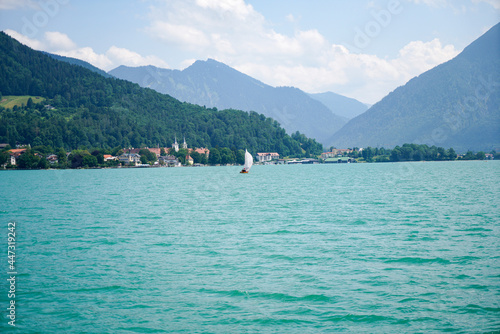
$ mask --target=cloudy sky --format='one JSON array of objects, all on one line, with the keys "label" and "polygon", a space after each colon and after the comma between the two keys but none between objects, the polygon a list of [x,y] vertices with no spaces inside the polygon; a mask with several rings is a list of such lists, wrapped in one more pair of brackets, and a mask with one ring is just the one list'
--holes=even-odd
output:
[{"label": "cloudy sky", "polygon": [[500,0],[256,0],[0,0],[0,29],[32,48],[81,59],[107,71],[121,65],[135,66],[148,65],[174,69],[183,69],[199,59],[213,58],[273,86],[294,86],[311,93],[331,91],[373,104],[413,77],[456,56],[465,47],[500,21]]}]

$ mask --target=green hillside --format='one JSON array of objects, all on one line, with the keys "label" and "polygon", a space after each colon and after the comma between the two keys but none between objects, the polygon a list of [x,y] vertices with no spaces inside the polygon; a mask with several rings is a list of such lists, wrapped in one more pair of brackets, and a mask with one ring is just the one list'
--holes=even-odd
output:
[{"label": "green hillside", "polygon": [[45,99],[41,97],[31,96],[28,95],[24,96],[4,96],[0,98],[0,107],[7,108],[12,108],[15,106],[19,107],[26,106],[27,106],[28,102],[28,101],[31,97],[33,103],[42,103]]},{"label": "green hillside", "polygon": [[[313,154],[319,154],[323,146],[303,136],[289,136],[274,120],[253,112],[249,113],[243,111],[210,109],[186,103],[126,81],[112,78],[106,78],[85,68],[60,61],[22,45],[4,33],[0,33],[0,93],[4,96],[39,96],[47,99],[42,103],[37,103],[29,107],[0,108],[0,142],[46,145],[74,149],[82,146],[91,147],[115,147],[170,146],[175,137],[185,136],[190,146],[244,148],[254,153],[258,151],[275,151],[282,155],[300,155],[307,151]],[[56,109],[44,108],[48,104]]]}]

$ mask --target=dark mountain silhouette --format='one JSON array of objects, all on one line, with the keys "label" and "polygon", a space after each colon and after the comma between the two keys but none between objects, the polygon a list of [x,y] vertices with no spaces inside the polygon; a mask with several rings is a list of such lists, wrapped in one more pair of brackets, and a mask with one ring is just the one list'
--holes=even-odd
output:
[{"label": "dark mountain silhouette", "polygon": [[454,148],[461,151],[470,150],[488,150],[500,148],[500,24],[498,24],[472,43],[453,59],[430,70],[411,80],[405,85],[398,88],[372,107],[365,113],[351,120],[325,144],[341,147],[392,147],[406,143],[427,144]]}]

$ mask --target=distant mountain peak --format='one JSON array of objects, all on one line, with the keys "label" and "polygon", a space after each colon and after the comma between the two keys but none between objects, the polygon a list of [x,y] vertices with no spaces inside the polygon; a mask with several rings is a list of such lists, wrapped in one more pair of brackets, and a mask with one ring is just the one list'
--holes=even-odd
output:
[{"label": "distant mountain peak", "polygon": [[331,138],[330,143],[339,147],[359,147],[376,146],[392,147],[406,143],[428,144],[444,147],[452,147],[458,151],[475,150],[490,150],[500,147],[500,82],[500,24],[498,24],[469,45],[456,57],[412,79],[405,85],[396,89],[364,113],[350,121]]},{"label": "distant mountain peak", "polygon": [[154,70],[117,68],[109,73],[117,77],[134,82],[172,96],[180,100],[209,107],[216,107],[220,109],[237,109],[261,113],[276,120],[290,133],[297,131],[321,141],[329,137],[345,123],[345,119],[334,114],[324,105],[297,88],[293,87],[273,87],[247,75],[219,61],[210,58],[206,60],[198,60],[182,71],[164,70],[158,69]]}]

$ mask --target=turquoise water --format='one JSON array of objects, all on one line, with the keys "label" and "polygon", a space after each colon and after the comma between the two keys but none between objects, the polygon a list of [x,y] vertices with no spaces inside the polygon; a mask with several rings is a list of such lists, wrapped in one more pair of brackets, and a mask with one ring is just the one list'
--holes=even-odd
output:
[{"label": "turquoise water", "polygon": [[[500,330],[500,162],[444,162],[436,163],[254,166],[248,175],[239,174],[239,167],[84,170],[14,171],[0,172],[1,264],[0,306],[2,311],[1,332],[46,333],[371,333],[493,332]],[[16,221],[16,329],[7,324],[7,224]]]}]

